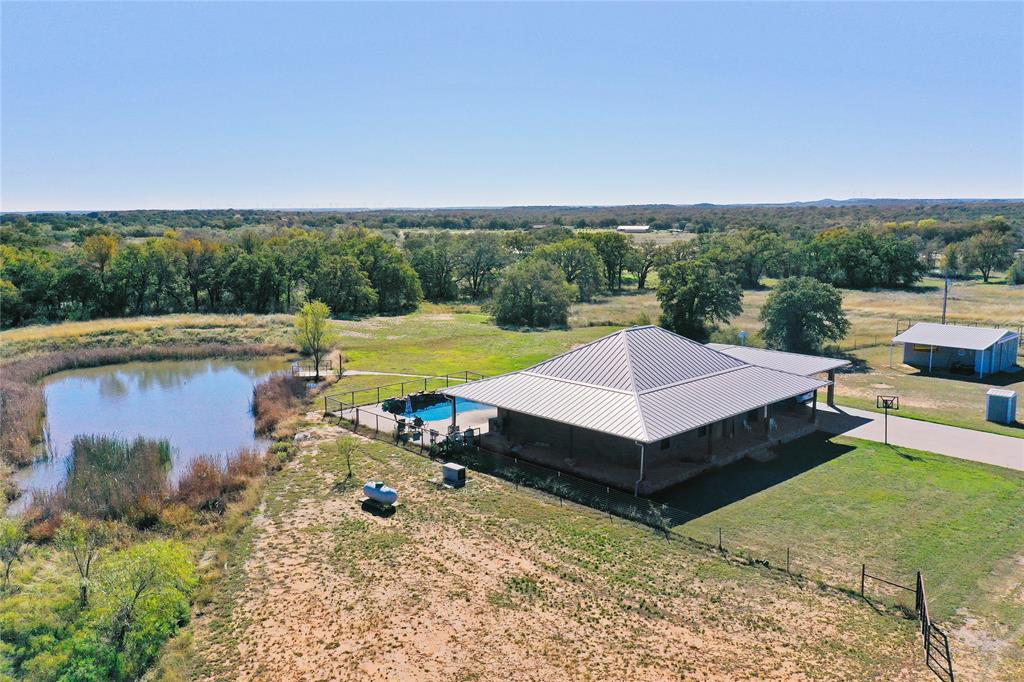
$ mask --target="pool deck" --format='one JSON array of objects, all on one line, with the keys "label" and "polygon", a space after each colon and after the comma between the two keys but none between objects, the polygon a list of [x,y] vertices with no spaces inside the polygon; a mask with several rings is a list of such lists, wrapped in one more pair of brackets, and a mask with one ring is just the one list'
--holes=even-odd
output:
[{"label": "pool deck", "polygon": [[[358,407],[358,420],[360,424],[374,428],[383,433],[391,433],[395,432],[396,416],[383,410],[381,403]],[[457,413],[457,425],[463,430],[470,428],[478,429],[483,433],[487,432],[489,418],[497,416],[497,408],[486,408]],[[450,422],[450,416],[443,419],[424,421],[424,429],[436,431],[440,434],[447,434]],[[354,420],[356,416],[356,408],[345,409],[342,416],[346,419]],[[411,418],[407,418],[407,422],[411,422]]]}]

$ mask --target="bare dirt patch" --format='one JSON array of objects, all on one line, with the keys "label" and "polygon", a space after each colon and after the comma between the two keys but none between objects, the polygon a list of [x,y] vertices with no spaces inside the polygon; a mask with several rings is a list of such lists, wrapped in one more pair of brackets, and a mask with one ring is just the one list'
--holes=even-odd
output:
[{"label": "bare dirt patch", "polygon": [[[254,521],[254,538],[239,590],[229,595],[226,609],[203,618],[195,626],[195,652],[204,679],[273,680],[667,680],[786,680],[847,679],[928,680],[930,673],[918,664],[914,624],[878,614],[858,601],[754,567],[739,566],[680,542],[665,542],[646,529],[549,500],[479,474],[463,491],[443,490],[430,483],[438,465],[384,445],[361,441],[356,463],[358,482],[347,481],[333,444],[341,430],[321,423],[299,438],[301,453],[273,483],[264,512]],[[402,506],[392,518],[367,515],[358,505],[359,484],[370,477],[386,480],[402,493]],[[213,632],[230,632],[230,637],[214,638]]]}]

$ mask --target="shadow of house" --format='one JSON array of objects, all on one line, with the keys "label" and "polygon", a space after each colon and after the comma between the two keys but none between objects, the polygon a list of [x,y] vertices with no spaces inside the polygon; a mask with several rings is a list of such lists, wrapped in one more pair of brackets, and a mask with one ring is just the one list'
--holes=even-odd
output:
[{"label": "shadow of house", "polygon": [[655,501],[685,510],[697,516],[708,514],[791,479],[854,450],[853,446],[832,442],[826,434],[816,433],[779,446],[774,449],[777,456],[768,461],[744,459],[662,491],[651,497]]}]

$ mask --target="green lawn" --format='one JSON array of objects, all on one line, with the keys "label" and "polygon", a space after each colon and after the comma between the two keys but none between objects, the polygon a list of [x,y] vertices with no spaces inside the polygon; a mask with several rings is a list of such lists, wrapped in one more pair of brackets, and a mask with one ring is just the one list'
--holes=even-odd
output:
[{"label": "green lawn", "polygon": [[[819,434],[786,445],[775,460],[763,464],[747,460],[697,479],[663,496],[663,501],[702,515],[678,530],[717,542],[718,528],[723,528],[724,545],[780,565],[789,546],[794,567],[811,575],[831,575],[845,585],[858,587],[861,562],[894,581],[912,585],[917,569],[925,575],[934,613],[942,619],[952,618],[962,606],[983,615],[1000,609],[999,596],[986,592],[983,586],[997,567],[1011,568],[1014,558],[1024,559],[1024,473],[917,451],[848,438],[827,439]],[[1024,625],[1024,610],[1019,603],[1011,615],[1018,625]]]},{"label": "green lawn", "polygon": [[990,377],[980,380],[970,377],[936,374],[932,375],[901,363],[902,348],[893,348],[891,368],[888,345],[857,350],[854,355],[863,361],[863,365],[852,372],[838,375],[836,393],[838,404],[875,411],[875,397],[879,394],[890,393],[900,395],[900,416],[918,419],[1024,438],[1024,424],[1004,425],[985,420],[986,392],[993,387],[1006,388],[1024,395],[1024,373],[997,375],[994,380]]}]

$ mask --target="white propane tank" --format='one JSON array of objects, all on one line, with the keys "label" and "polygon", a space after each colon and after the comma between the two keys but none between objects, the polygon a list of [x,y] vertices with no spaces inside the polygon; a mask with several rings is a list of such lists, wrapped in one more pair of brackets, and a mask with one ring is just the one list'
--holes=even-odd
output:
[{"label": "white propane tank", "polygon": [[396,490],[385,485],[384,481],[369,481],[363,487],[363,491],[367,498],[380,504],[387,505],[394,505],[398,499],[398,494]]}]

